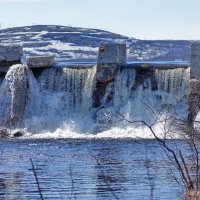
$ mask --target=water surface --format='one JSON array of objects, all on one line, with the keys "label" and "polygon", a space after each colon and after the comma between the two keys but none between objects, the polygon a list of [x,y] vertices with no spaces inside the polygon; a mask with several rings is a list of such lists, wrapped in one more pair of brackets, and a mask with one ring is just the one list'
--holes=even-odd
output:
[{"label": "water surface", "polygon": [[[0,149],[1,153],[0,164],[0,199],[13,200],[18,199],[23,200],[36,199],[40,199],[36,182],[31,165],[30,158],[32,159],[35,167],[44,199],[99,199],[103,200],[112,199],[123,199],[150,200],[148,199],[160,200],[179,199],[180,188],[168,173],[166,169],[166,164],[164,160],[165,156],[159,144],[154,140],[132,140],[126,139],[122,140],[118,139],[100,140],[74,140],[70,139],[44,140],[20,140],[4,140],[0,141]],[[171,143],[177,142],[177,140],[172,140]]]}]

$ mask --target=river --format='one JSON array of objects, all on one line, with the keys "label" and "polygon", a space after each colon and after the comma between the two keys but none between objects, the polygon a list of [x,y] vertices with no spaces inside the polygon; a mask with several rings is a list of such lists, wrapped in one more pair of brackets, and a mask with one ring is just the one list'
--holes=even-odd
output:
[{"label": "river", "polygon": [[[112,139],[52,139],[9,139],[0,141],[0,199],[4,200],[31,200],[40,199],[36,181],[30,159],[32,159],[41,190],[42,195],[44,199],[88,199],[93,200],[97,199],[104,200],[111,199],[159,200],[180,199],[181,188],[174,180],[172,174],[169,170],[172,166],[169,165],[169,161],[166,157],[160,145],[154,140]],[[184,143],[180,140],[170,140],[171,145]]]}]

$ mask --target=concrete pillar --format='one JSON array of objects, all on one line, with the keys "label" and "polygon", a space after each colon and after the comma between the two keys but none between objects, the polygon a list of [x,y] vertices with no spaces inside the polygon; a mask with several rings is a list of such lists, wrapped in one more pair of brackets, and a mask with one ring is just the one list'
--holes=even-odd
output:
[{"label": "concrete pillar", "polygon": [[28,57],[27,60],[27,64],[29,68],[37,68],[48,67],[52,67],[54,63],[54,56],[35,56],[31,57]]},{"label": "concrete pillar", "polygon": [[189,103],[188,108],[189,108],[188,113],[188,122],[192,129],[193,128],[194,122],[194,121],[200,110],[200,43],[193,43],[191,46],[191,56],[190,79],[189,90],[188,105]]},{"label": "concrete pillar", "polygon": [[193,43],[191,46],[191,79],[195,78],[196,79],[200,80],[200,43]]},{"label": "concrete pillar", "polygon": [[97,107],[101,106],[101,101],[104,97],[107,85],[114,80],[118,70],[119,69],[121,65],[126,63],[126,44],[115,44],[111,43],[113,44],[102,44],[99,48],[98,60],[97,64],[96,83],[96,87],[93,94],[93,107]]},{"label": "concrete pillar", "polygon": [[98,64],[119,64],[126,63],[126,44],[101,44],[100,48],[99,46]]},{"label": "concrete pillar", "polygon": [[7,44],[1,44],[0,47],[0,73],[2,70],[2,68],[7,67],[7,68],[13,65],[14,64],[20,64],[21,62],[21,58],[23,55],[23,47],[19,45]]},{"label": "concrete pillar", "polygon": [[98,60],[97,65],[97,81],[104,82],[110,81],[113,80],[116,74],[116,72],[120,65],[126,63],[126,44],[102,44],[99,48]]},{"label": "concrete pillar", "polygon": [[0,62],[7,62],[20,61],[21,58],[23,54],[23,50],[22,46],[18,45],[9,45],[1,44],[0,47]]}]

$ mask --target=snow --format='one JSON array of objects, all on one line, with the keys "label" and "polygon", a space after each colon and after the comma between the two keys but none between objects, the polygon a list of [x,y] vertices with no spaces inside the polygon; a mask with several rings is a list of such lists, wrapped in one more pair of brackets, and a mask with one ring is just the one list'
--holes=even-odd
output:
[{"label": "snow", "polygon": [[[140,60],[149,60],[162,59],[169,60],[170,58],[173,60],[182,60],[189,59],[187,53],[188,55],[186,48],[188,44],[177,43],[176,41],[172,41],[166,44],[161,41],[156,41],[150,42],[146,41],[138,40],[133,37],[127,37],[118,34],[116,35],[106,31],[94,29],[80,28],[61,26],[48,25],[41,28],[24,27],[17,29],[10,29],[2,33],[0,30],[0,38],[3,43],[17,43],[23,45],[27,54],[34,53],[40,55],[52,53],[55,55],[55,53],[59,53],[58,57],[63,57],[67,52],[71,51],[75,54],[77,54],[77,58],[83,55],[78,55],[77,52],[85,55],[85,57],[89,57],[88,54],[89,54],[96,59],[97,55],[93,55],[98,51],[98,44],[103,43],[115,42],[120,43],[127,43],[127,56],[129,59],[129,61]],[[173,52],[177,52],[176,54]]]},{"label": "snow", "polygon": [[52,42],[51,40],[51,45],[48,45],[44,47],[40,47],[36,49],[44,50],[55,49],[59,51],[75,51],[79,50],[86,51],[98,51],[98,47],[94,47],[82,46],[76,46],[75,44],[71,43],[65,43],[58,41],[53,40]]},{"label": "snow", "polygon": [[0,35],[8,35],[6,34],[11,35],[19,35],[34,34],[39,34],[43,35],[48,33],[57,34],[82,34],[82,32],[79,32],[75,31],[77,32],[73,31],[75,32],[63,31],[58,32],[54,31],[42,31],[36,32],[38,31],[34,32],[30,32],[26,31],[27,32],[17,32],[5,33],[1,33]]},{"label": "snow", "polygon": [[101,37],[103,38],[91,36],[85,35],[81,35],[81,37],[89,38],[94,39],[102,40],[107,41],[112,41],[110,42],[115,41],[115,39],[109,38],[105,38]]},{"label": "snow", "polygon": [[108,34],[105,32],[97,32],[93,33],[88,33],[91,35],[97,35]]},{"label": "snow", "polygon": [[23,48],[24,52],[30,52],[34,54],[40,55],[44,55],[45,53],[38,50],[38,47],[37,49],[35,48]]},{"label": "snow", "polygon": [[41,37],[42,36],[47,34],[48,33],[50,32],[46,31],[41,31],[40,33],[33,37],[31,38],[34,39],[40,39]]}]

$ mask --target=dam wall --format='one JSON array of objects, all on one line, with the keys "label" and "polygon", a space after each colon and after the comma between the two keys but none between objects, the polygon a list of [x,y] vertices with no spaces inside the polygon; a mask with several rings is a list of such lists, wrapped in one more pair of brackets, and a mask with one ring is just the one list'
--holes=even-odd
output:
[{"label": "dam wall", "polygon": [[[190,63],[172,62],[144,62],[126,63],[126,44],[109,44],[100,46],[98,60],[97,65],[96,82],[96,86],[93,93],[93,106],[98,108],[105,104],[106,95],[108,97],[107,102],[111,102],[114,97],[114,94],[117,93],[115,86],[120,81],[121,83],[124,82],[124,88],[119,88],[123,90],[126,88],[132,88],[132,91],[127,92],[130,94],[133,93],[133,90],[137,90],[137,88],[142,87],[144,91],[148,84],[149,90],[156,91],[159,87],[159,83],[158,74],[161,73],[160,77],[166,86],[164,86],[169,93],[171,92],[169,88],[172,87],[177,87],[172,84],[180,84],[184,83],[185,91],[181,91],[185,94],[183,95],[188,94],[189,82],[189,77]],[[180,83],[176,82],[175,78],[176,79],[181,80]],[[108,96],[108,90],[110,90],[110,94]],[[123,78],[125,80],[120,80]]]},{"label": "dam wall", "polygon": [[[120,113],[128,119],[144,119],[150,123],[155,117],[151,112],[151,108],[156,108],[171,113],[177,113],[187,118],[188,108],[194,103],[188,104],[188,100],[189,86],[193,87],[190,83],[190,63],[166,62],[144,62],[126,63],[126,44],[104,44],[99,47],[99,54],[97,63],[77,63],[55,62],[53,57],[48,55],[36,57],[27,58],[26,63],[15,65],[0,67],[0,83],[1,87],[0,94],[0,108],[1,112],[0,116],[1,126],[11,127],[25,127],[31,131],[38,132],[45,130],[55,130],[62,124],[76,122],[78,129],[88,132],[100,132],[122,123],[117,121]],[[197,71],[191,71],[194,75]]]}]

